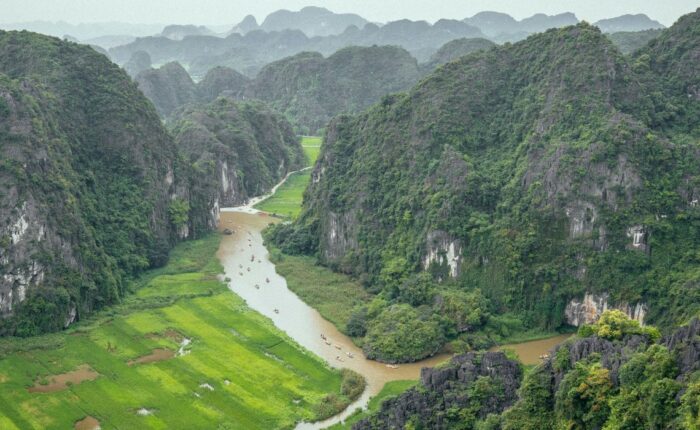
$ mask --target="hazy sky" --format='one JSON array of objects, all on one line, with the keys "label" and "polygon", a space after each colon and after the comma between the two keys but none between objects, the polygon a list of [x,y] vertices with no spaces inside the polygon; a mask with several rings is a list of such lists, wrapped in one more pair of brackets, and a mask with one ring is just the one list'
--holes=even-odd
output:
[{"label": "hazy sky", "polygon": [[519,19],[540,12],[551,14],[567,11],[574,12],[579,18],[593,22],[599,19],[629,13],[644,13],[666,25],[670,25],[681,15],[695,10],[700,4],[700,0],[0,0],[0,22],[18,22],[39,20],[52,21],[64,20],[71,23],[117,21],[136,23],[155,23],[234,24],[248,14],[252,14],[261,21],[268,13],[280,9],[296,10],[308,5],[322,6],[337,12],[355,12],[370,20],[383,22],[405,18],[415,20],[422,19],[433,21],[442,18],[462,19],[485,9],[506,12]]}]

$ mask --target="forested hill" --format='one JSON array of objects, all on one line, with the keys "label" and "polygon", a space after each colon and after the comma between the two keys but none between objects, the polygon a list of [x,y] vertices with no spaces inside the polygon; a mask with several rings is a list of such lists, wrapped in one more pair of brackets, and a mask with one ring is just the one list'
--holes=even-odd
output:
[{"label": "forested hill", "polygon": [[[326,132],[324,148],[316,165],[300,219],[294,225],[278,227],[268,236],[287,252],[318,254],[322,263],[361,277],[371,291],[379,293],[371,307],[357,309],[351,332],[366,336],[364,346],[369,355],[388,360],[410,360],[433,353],[442,340],[460,338],[476,346],[482,341],[470,335],[490,318],[491,326],[557,328],[565,324],[579,325],[608,307],[619,307],[635,318],[668,327],[699,311],[697,254],[700,187],[700,150],[697,139],[697,79],[700,11],[685,17],[635,58],[625,58],[599,30],[585,23],[532,36],[522,42],[482,51],[443,66],[407,93],[390,96],[362,115],[336,117]],[[393,322],[407,319],[429,334],[425,342],[409,351],[395,348],[406,328]],[[463,310],[478,305],[478,316]]]},{"label": "forested hill", "polygon": [[[384,95],[410,88],[426,73],[409,53],[401,48],[393,46],[344,48],[325,59],[320,53],[305,52],[274,62],[264,67],[255,79],[251,80],[232,69],[221,67],[212,68],[201,82],[195,84],[184,68],[178,63],[169,63],[159,68],[143,71],[135,78],[144,94],[152,101],[163,118],[169,121],[177,109],[188,104],[209,103],[220,95],[247,100],[255,99],[263,101],[285,115],[295,127],[298,134],[313,134],[324,127],[331,118],[341,113],[360,112],[380,100]],[[470,49],[484,45],[477,43],[460,49]]]},{"label": "forested hill", "polygon": [[374,46],[372,47],[353,47],[342,49],[327,58],[318,53],[302,53],[265,66],[246,91],[246,96],[264,101],[287,115],[294,124],[301,128],[301,132],[305,134],[314,133],[325,126],[331,118],[341,113],[360,112],[375,103],[384,95],[409,88],[419,79],[420,73],[417,62],[408,52],[401,48],[393,46]]},{"label": "forested hill", "polygon": [[[0,334],[30,335],[60,329],[104,306],[118,301],[125,293],[128,280],[147,268],[164,264],[175,241],[204,232],[217,222],[218,206],[205,207],[189,201],[194,195],[192,178],[202,178],[163,126],[155,110],[124,71],[89,47],[29,32],[0,32]],[[279,120],[272,122],[262,114],[245,117],[245,121],[265,129],[266,133],[240,135],[241,140],[254,139],[258,142],[289,136],[289,124]],[[275,168],[246,195],[261,191],[275,179],[284,176],[293,163],[278,164],[275,155],[264,152],[255,155],[275,161]],[[301,149],[292,145],[290,151],[297,151],[295,158],[301,157]]]},{"label": "forested hill", "polygon": [[248,198],[264,194],[280,181],[288,172],[298,170],[306,165],[300,143],[288,121],[281,115],[259,102],[235,102],[232,98],[221,97],[208,104],[185,107],[176,113],[171,130],[184,159],[192,167],[190,181],[192,192],[190,203],[196,218],[192,220],[197,226],[207,226],[208,214],[213,208],[237,206],[246,202]]},{"label": "forested hill", "polygon": [[230,95],[237,96],[242,94],[249,82],[249,79],[232,69],[221,67],[216,67],[210,70],[201,82],[195,83],[185,69],[178,63],[168,63],[157,69],[150,69],[140,72],[135,78],[139,88],[154,105],[161,116],[167,119],[179,108],[185,105],[193,103],[209,103],[221,95]]}]

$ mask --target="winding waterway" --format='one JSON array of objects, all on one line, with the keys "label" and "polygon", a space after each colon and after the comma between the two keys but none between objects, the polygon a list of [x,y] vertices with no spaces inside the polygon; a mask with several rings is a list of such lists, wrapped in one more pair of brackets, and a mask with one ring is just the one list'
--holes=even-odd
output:
[{"label": "winding waterway", "polygon": [[[269,260],[267,251],[263,244],[261,231],[276,219],[252,209],[250,205],[245,207],[222,210],[220,229],[231,229],[236,233],[223,238],[217,255],[224,267],[226,277],[230,279],[229,288],[244,299],[251,308],[271,319],[277,327],[284,331],[299,344],[337,368],[349,368],[364,376],[367,381],[367,387],[362,396],[343,412],[325,421],[314,423],[300,423],[296,429],[322,429],[343,420],[358,408],[366,406],[370,398],[378,393],[386,382],[395,380],[418,379],[421,368],[434,366],[450,358],[450,355],[441,355],[416,363],[401,365],[394,369],[375,361],[367,360],[360,349],[354,345],[350,339],[287,288],[286,280],[277,274],[273,263]],[[326,336],[330,346],[321,337],[321,333]],[[355,357],[350,358],[349,353]]]},{"label": "winding waterway", "polygon": [[[322,429],[342,421],[359,408],[366,408],[370,398],[378,393],[388,381],[418,379],[422,367],[432,367],[449,359],[451,355],[443,354],[416,363],[399,365],[396,369],[365,358],[361,350],[346,336],[288,288],[285,279],[276,273],[275,266],[269,259],[268,250],[264,247],[261,231],[270,224],[280,220],[252,208],[257,204],[269,197],[293,172],[267,195],[253,199],[246,206],[222,209],[219,230],[231,229],[234,234],[223,237],[217,256],[223,265],[229,288],[245,300],[249,307],[271,319],[273,323],[306,349],[325,360],[331,366],[337,368],[348,368],[364,376],[367,382],[367,387],[361,396],[343,412],[324,421],[313,423],[299,423],[296,430]],[[565,338],[561,337],[512,347],[525,349],[517,351],[527,363],[533,361]],[[328,339],[323,339],[322,334]]]}]

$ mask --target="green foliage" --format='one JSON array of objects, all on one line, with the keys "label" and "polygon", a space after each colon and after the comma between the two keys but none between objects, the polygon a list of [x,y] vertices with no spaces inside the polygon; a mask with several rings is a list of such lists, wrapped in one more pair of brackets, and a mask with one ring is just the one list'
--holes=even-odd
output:
[{"label": "green foliage", "polygon": [[626,314],[618,310],[608,310],[602,314],[599,320],[596,324],[586,326],[582,326],[579,330],[579,336],[586,337],[593,335],[610,340],[620,340],[629,335],[644,335],[655,341],[660,338],[660,333],[655,327],[647,326],[641,326],[638,321],[630,319]]},{"label": "green foliage", "polygon": [[416,60],[405,50],[396,46],[376,46],[366,47],[354,46],[342,49],[325,58],[319,53],[305,52],[268,64],[258,74],[250,90],[255,97],[266,102],[287,116],[301,134],[316,133],[323,128],[331,118],[341,113],[358,112],[365,109],[385,95],[394,92],[404,90],[419,80],[420,72]]},{"label": "green foliage", "polygon": [[[324,173],[307,189],[301,214],[293,224],[276,227],[269,237],[284,252],[316,256],[322,264],[356,277],[389,306],[401,303],[438,316],[444,310],[430,301],[442,290],[482,292],[479,308],[485,316],[475,327],[495,330],[458,333],[469,325],[452,314],[453,329],[443,324],[445,338],[488,347],[497,336],[531,330],[549,332],[564,328],[566,304],[586,293],[608,294],[611,305],[646,303],[646,319],[666,330],[700,311],[700,280],[695,249],[700,238],[700,211],[691,203],[700,192],[699,146],[691,94],[696,85],[696,31],[699,13],[686,17],[633,56],[625,57],[598,29],[587,24],[547,31],[523,41],[476,52],[444,65],[405,94],[388,95],[364,114],[338,116],[328,125],[317,171]],[[643,231],[643,243],[634,245],[629,230],[638,225]],[[605,327],[604,337],[619,337],[613,326]],[[433,276],[432,283],[416,276],[424,270]],[[635,328],[637,333],[657,337],[657,333]],[[368,312],[366,326],[376,317]]]},{"label": "green foliage", "polygon": [[596,363],[590,365],[583,363],[577,363],[574,369],[567,373],[557,392],[555,402],[555,409],[558,428],[576,430],[595,428],[601,428],[606,421],[609,414],[608,397],[613,389],[613,384],[610,378],[609,370]]},{"label": "green foliage", "polygon": [[169,197],[175,192],[165,178],[176,159],[175,147],[152,107],[122,70],[92,48],[28,32],[0,32],[0,138],[3,150],[0,174],[3,191],[0,195],[0,211],[3,223],[14,222],[15,213],[28,204],[32,209],[25,215],[33,227],[29,232],[32,242],[27,249],[9,247],[10,261],[19,261],[23,267],[6,267],[8,271],[21,272],[32,265],[41,268],[43,284],[28,289],[26,300],[14,309],[14,317],[0,321],[0,334],[28,335],[62,329],[73,310],[79,319],[123,298],[128,281],[149,267],[162,265],[177,236],[168,219]]},{"label": "green foliage", "polygon": [[363,350],[368,358],[388,362],[399,362],[414,361],[430,356],[437,352],[444,342],[444,337],[441,329],[437,321],[419,314],[415,309],[408,305],[394,305],[387,308],[368,324],[367,334],[363,344]]},{"label": "green foliage", "polygon": [[168,209],[170,220],[175,227],[181,227],[187,224],[189,219],[188,215],[190,210],[189,202],[183,199],[176,198],[169,205]]}]

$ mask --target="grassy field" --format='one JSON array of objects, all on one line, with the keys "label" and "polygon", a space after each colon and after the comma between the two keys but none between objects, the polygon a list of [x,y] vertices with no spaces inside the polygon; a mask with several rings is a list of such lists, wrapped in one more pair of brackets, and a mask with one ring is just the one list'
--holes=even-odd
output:
[{"label": "grassy field", "polygon": [[386,383],[382,390],[375,396],[371,398],[367,409],[363,411],[358,410],[347,418],[345,422],[336,424],[328,428],[327,430],[350,430],[353,424],[375,412],[378,411],[383,401],[389,398],[397,396],[410,388],[418,384],[418,381],[412,380],[403,380],[401,381],[393,381]]},{"label": "grassy field", "polygon": [[[325,267],[317,265],[314,257],[284,255],[276,250],[270,253],[273,259],[278,273],[286,279],[289,288],[305,302],[318,311],[326,319],[333,323],[340,331],[344,332],[354,306],[360,303],[365,303],[370,300],[370,296],[358,282],[345,275],[336,273]],[[269,244],[267,248],[272,249]]]},{"label": "grassy field", "polygon": [[[65,332],[31,339],[0,339],[0,429],[67,429],[88,415],[96,418],[103,429],[127,428],[218,429],[261,429],[290,428],[300,419],[313,420],[330,414],[329,405],[337,408],[349,401],[341,391],[343,376],[301,349],[267,319],[248,308],[243,301],[216,279],[222,268],[214,256],[220,237],[213,235],[203,240],[181,244],[172,254],[170,264],[145,276],[139,287],[123,304],[105,311]],[[47,393],[29,393],[31,386],[47,386],[56,375],[87,368],[99,374],[95,380],[69,384],[63,390]],[[167,349],[170,354],[166,360],[145,364],[128,363],[159,349]],[[177,353],[183,338],[191,339],[183,355]]]},{"label": "grassy field", "polygon": [[[293,219],[299,215],[301,208],[303,198],[303,194],[311,178],[311,170],[292,175],[277,191],[275,195],[257,205],[257,209],[283,217]],[[319,154],[322,140],[320,137],[302,137],[302,146],[309,160],[309,167],[314,165]]]}]

